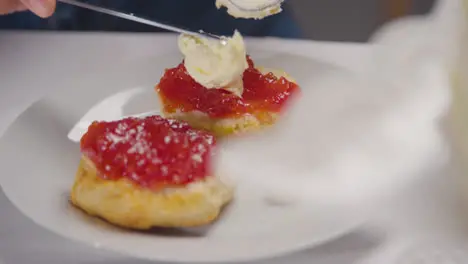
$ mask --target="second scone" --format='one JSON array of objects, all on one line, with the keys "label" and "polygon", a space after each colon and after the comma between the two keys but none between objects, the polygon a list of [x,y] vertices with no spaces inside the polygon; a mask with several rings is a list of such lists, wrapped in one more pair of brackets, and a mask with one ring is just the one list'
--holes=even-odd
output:
[{"label": "second scone", "polygon": [[285,109],[291,98],[299,92],[299,87],[291,77],[283,71],[255,67],[253,61],[247,56],[249,66],[243,74],[244,91],[241,97],[235,95],[223,89],[207,89],[193,80],[186,71],[183,63],[176,67],[167,70],[156,87],[158,95],[163,106],[162,110],[165,116],[185,121],[194,127],[210,131],[217,136],[224,136],[254,131],[273,124]]}]

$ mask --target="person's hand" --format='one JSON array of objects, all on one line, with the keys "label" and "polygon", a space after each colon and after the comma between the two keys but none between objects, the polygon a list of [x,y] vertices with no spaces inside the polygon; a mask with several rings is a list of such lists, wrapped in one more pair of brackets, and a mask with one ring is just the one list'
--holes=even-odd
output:
[{"label": "person's hand", "polygon": [[0,15],[12,13],[20,11],[30,10],[37,15],[44,18],[51,16],[55,10],[56,0],[0,0]]}]

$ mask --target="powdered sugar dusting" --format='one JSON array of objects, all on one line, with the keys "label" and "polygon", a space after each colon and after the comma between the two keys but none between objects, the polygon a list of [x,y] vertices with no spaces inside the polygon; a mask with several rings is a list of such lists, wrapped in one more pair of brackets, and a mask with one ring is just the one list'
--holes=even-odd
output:
[{"label": "powdered sugar dusting", "polygon": [[82,153],[92,160],[105,177],[110,179],[124,177],[145,186],[151,186],[162,183],[175,184],[186,184],[211,174],[210,160],[214,152],[215,141],[214,136],[206,132],[193,129],[186,123],[171,119],[165,119],[159,116],[151,116],[140,118],[127,118],[119,121],[107,122],[96,122],[91,125],[88,131],[82,139]]},{"label": "powdered sugar dusting", "polygon": [[109,133],[105,136],[113,143],[111,144],[115,144],[128,140],[128,138],[116,135],[117,134],[111,133]]}]

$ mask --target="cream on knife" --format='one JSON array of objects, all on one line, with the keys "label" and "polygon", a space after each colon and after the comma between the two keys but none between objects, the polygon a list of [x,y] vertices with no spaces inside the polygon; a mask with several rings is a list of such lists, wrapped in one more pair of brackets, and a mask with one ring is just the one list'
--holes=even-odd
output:
[{"label": "cream on knife", "polygon": [[216,0],[216,5],[218,9],[222,7],[226,7],[228,14],[232,16],[237,18],[254,19],[262,19],[266,17],[280,13],[282,10],[281,5],[285,0]]}]

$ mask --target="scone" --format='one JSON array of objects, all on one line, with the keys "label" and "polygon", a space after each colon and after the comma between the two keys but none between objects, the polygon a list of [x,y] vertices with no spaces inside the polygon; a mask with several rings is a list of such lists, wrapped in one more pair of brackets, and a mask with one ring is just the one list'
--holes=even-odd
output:
[{"label": "scone", "polygon": [[152,227],[188,227],[208,224],[217,219],[223,207],[232,200],[234,188],[231,184],[215,175],[211,164],[216,145],[214,136],[209,133],[193,129],[186,123],[157,116],[142,118],[131,118],[110,122],[94,122],[81,140],[82,157],[71,193],[71,200],[73,204],[91,215],[100,217],[118,226],[135,229],[148,229]]},{"label": "scone", "polygon": [[293,96],[299,93],[300,89],[293,79],[282,71],[268,70],[256,68],[251,58],[247,56],[248,67],[242,75],[243,87],[243,92],[240,97],[224,89],[207,89],[193,79],[188,73],[183,62],[174,68],[167,69],[156,88],[158,94],[163,106],[163,112],[166,117],[174,118],[188,122],[193,127],[210,131],[217,136],[222,136],[255,130],[275,123],[287,104]]}]

